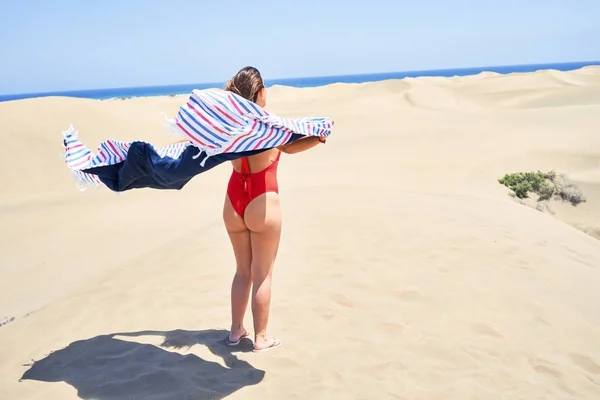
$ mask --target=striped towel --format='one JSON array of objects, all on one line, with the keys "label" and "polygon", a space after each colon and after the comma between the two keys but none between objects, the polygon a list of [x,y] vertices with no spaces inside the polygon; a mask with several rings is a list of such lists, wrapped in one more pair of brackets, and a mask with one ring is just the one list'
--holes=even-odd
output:
[{"label": "striped towel", "polygon": [[[102,142],[95,155],[79,140],[77,131],[72,125],[63,133],[66,163],[82,190],[90,186],[107,186],[116,192],[137,188],[149,187],[161,189],[179,189],[193,177],[225,161],[257,153],[263,150],[276,147],[307,136],[328,137],[334,122],[328,118],[309,118],[291,119],[274,115],[242,97],[220,89],[192,90],[187,103],[181,106],[175,118],[167,120],[170,131],[188,140],[161,147],[142,141],[127,142],[111,139]],[[193,165],[188,157],[195,159],[204,156]],[[190,153],[190,149],[195,149],[195,154]]]},{"label": "striped towel", "polygon": [[287,142],[293,132],[307,136],[326,136],[330,134],[333,123],[329,118],[314,118],[292,119],[279,117],[269,113],[252,102],[234,93],[218,89],[207,89],[205,90],[193,90],[188,102],[180,108],[176,118],[169,121],[174,131],[179,133],[190,140],[194,146],[205,152],[208,157],[222,153],[232,153],[277,147]]}]

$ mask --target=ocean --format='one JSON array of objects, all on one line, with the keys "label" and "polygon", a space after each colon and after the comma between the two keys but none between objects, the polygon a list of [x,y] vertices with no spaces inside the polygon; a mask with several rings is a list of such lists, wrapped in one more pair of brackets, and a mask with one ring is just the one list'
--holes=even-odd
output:
[{"label": "ocean", "polygon": [[[379,81],[409,77],[432,76],[450,77],[455,76],[464,76],[476,74],[487,71],[501,74],[531,72],[544,69],[552,69],[563,71],[578,69],[585,66],[600,65],[600,61],[557,63],[499,66],[430,70],[351,75],[329,76],[264,80],[267,87],[274,85],[282,85],[296,87],[314,87],[337,83],[359,83]],[[61,96],[96,99],[102,99],[159,96],[186,94],[190,93],[192,89],[200,89],[224,86],[225,82],[218,82],[214,83],[195,83],[179,85],[173,85],[138,87],[132,87],[49,92],[5,95],[0,95],[0,102],[29,98],[53,96]]]}]

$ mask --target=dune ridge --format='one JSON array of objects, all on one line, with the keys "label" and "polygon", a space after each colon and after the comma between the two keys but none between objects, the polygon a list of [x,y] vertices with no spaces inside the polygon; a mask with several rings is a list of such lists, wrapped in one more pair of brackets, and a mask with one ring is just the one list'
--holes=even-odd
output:
[{"label": "dune ridge", "polygon": [[[248,340],[237,350],[221,345],[229,324],[229,284],[234,270],[233,255],[220,218],[230,166],[224,165],[197,177],[179,192],[138,190],[117,195],[105,189],[80,193],[61,158],[61,131],[73,123],[85,143],[93,149],[103,138],[142,139],[161,145],[179,139],[165,134],[161,112],[173,115],[183,100],[180,96],[101,101],[56,97],[0,102],[0,138],[5,151],[0,161],[0,324],[0,371],[0,398],[5,399],[265,399],[600,399],[600,259],[600,66],[564,72],[550,70],[505,75],[486,73],[465,77],[429,77],[310,88],[272,87],[267,108],[283,116],[327,115],[336,121],[335,130],[327,144],[305,153],[282,158],[279,175],[284,227],[274,278],[271,332],[283,340],[283,347],[266,354],[253,354]],[[580,188],[587,200],[577,206],[551,199],[540,208],[535,196],[520,204],[497,179],[507,173],[539,170],[563,173]]]}]

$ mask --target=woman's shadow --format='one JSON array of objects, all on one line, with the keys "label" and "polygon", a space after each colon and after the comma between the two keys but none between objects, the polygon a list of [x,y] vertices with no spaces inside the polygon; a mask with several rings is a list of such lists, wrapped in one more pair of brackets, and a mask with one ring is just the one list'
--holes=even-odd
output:
[{"label": "woman's shadow", "polygon": [[[175,331],[148,331],[102,335],[74,342],[62,349],[53,352],[44,358],[29,365],[21,380],[34,380],[46,382],[56,382],[63,381],[75,387],[81,399],[111,400],[140,399],[221,399],[246,386],[258,384],[264,378],[265,372],[254,368],[245,361],[238,359],[234,352],[247,352],[252,350],[252,342],[246,338],[236,347],[227,347],[223,342],[229,332],[222,330],[186,331],[178,330]],[[214,354],[222,358],[226,368],[216,362],[205,360],[193,354],[184,355],[163,348],[181,349],[198,344],[205,345]],[[163,343],[159,347],[116,338],[117,336],[126,337],[135,337],[156,335],[163,336]]]}]

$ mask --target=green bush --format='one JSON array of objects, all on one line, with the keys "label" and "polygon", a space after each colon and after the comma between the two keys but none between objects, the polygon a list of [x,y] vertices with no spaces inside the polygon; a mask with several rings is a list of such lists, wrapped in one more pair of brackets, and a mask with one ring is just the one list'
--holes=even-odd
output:
[{"label": "green bush", "polygon": [[564,201],[568,201],[575,206],[582,202],[586,201],[583,195],[575,185],[567,181],[564,176],[559,176],[553,171],[546,173],[539,171],[535,172],[524,172],[508,174],[498,180],[500,184],[504,185],[513,191],[515,196],[521,199],[528,198],[529,191],[538,194],[538,201],[551,199],[553,196]]},{"label": "green bush", "polygon": [[499,183],[504,185],[513,191],[518,198],[522,199],[528,197],[528,192],[534,192],[538,194],[540,198],[549,199],[554,193],[554,186],[548,183],[548,181],[555,176],[553,172],[547,173],[538,172],[526,172],[507,174],[502,178],[499,179]]}]

